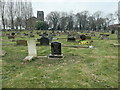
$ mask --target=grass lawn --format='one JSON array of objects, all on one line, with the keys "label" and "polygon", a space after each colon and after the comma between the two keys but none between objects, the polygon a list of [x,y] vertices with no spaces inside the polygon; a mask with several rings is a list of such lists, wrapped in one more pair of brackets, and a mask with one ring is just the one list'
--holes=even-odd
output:
[{"label": "grass lawn", "polygon": [[[35,59],[30,62],[23,64],[22,60],[28,55],[27,48],[27,46],[20,46],[14,45],[17,43],[11,41],[6,37],[8,36],[2,37],[2,42],[3,44],[2,49],[6,51],[8,53],[3,57],[2,58],[2,87],[5,88],[117,88],[118,86],[118,48],[110,44],[112,44],[117,42],[117,38],[116,34],[111,34],[110,37],[111,40],[99,40],[98,37],[92,37],[93,41],[92,45],[96,48],[89,49],[91,48],[78,48],[66,47],[62,47],[62,52],[64,56],[64,59],[49,59],[47,58]],[[37,46],[37,52],[38,56],[48,56],[50,53],[50,46]],[[60,40],[55,40],[53,41],[58,41],[62,43],[62,45],[80,45],[76,42],[67,42],[66,39],[58,39]],[[24,40],[31,39],[31,38],[26,37],[24,38],[16,37],[15,40],[22,39],[26,39]],[[62,35],[60,36],[55,36],[60,38],[67,37],[66,35]],[[36,35],[37,39],[38,38],[40,37]]]}]

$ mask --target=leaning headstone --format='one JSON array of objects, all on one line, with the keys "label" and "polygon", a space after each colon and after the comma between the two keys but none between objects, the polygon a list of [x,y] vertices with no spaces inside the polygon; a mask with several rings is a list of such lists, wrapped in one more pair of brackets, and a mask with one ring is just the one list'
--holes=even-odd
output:
[{"label": "leaning headstone", "polygon": [[28,52],[29,56],[33,56],[36,57],[37,55],[36,48],[36,44],[35,40],[29,40],[27,41],[28,47]]},{"label": "leaning headstone", "polygon": [[51,45],[51,55],[50,53],[49,58],[63,58],[63,56],[61,52],[61,43],[57,42],[52,42]]},{"label": "leaning headstone", "polygon": [[68,35],[67,40],[67,41],[71,41],[74,42],[75,40],[75,39],[72,35]]},{"label": "leaning headstone", "polygon": [[16,41],[17,45],[23,45],[27,46],[27,40],[18,40]]},{"label": "leaning headstone", "polygon": [[36,44],[35,40],[29,40],[27,41],[28,47],[28,56],[23,59],[23,61],[25,61],[29,60],[29,61],[33,59],[35,57],[37,57]]},{"label": "leaning headstone", "polygon": [[40,39],[40,45],[49,45],[49,39],[46,37],[42,36]]}]

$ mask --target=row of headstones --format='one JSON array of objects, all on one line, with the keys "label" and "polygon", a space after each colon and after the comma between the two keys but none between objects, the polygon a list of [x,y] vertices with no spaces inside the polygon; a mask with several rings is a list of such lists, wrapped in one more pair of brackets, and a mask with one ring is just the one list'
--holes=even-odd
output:
[{"label": "row of headstones", "polygon": [[[57,42],[52,42],[51,45],[51,55],[50,53],[49,58],[63,58],[63,56],[61,52],[61,43]],[[28,56],[23,59],[24,61],[29,60],[30,60],[35,57],[37,57],[36,44],[37,43],[33,40],[29,40],[28,42],[27,40],[28,48]]]}]

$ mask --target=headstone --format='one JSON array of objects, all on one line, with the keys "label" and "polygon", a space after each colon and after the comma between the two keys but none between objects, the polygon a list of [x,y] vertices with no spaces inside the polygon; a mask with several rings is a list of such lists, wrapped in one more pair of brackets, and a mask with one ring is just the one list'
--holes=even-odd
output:
[{"label": "headstone", "polygon": [[14,32],[10,34],[13,36],[16,34]]},{"label": "headstone", "polygon": [[45,31],[42,36],[47,37],[48,35],[47,31],[46,33]]},{"label": "headstone", "polygon": [[28,56],[23,59],[23,61],[25,61],[29,60],[29,61],[33,59],[35,57],[37,57],[36,44],[35,40],[29,40],[27,41],[28,47]]},{"label": "headstone", "polygon": [[86,36],[84,35],[80,35],[80,40],[86,40]]},{"label": "headstone", "polygon": [[49,45],[49,39],[46,37],[42,36],[40,39],[40,45]]},{"label": "headstone", "polygon": [[109,36],[108,38],[109,34],[100,34],[100,39],[103,40],[108,40],[109,38]]},{"label": "headstone", "polygon": [[28,36],[28,34],[24,33],[23,32],[24,36]]},{"label": "headstone", "polygon": [[67,40],[68,41],[73,41],[74,43],[75,39],[72,35],[68,35]]},{"label": "headstone", "polygon": [[28,54],[29,56],[33,56],[36,57],[37,55],[36,47],[36,43],[35,40],[29,40],[27,41],[28,47]]},{"label": "headstone", "polygon": [[115,30],[113,30],[112,29],[111,34],[115,34]]},{"label": "headstone", "polygon": [[63,58],[63,56],[61,52],[61,43],[57,42],[52,42],[51,45],[51,55],[50,53],[49,58]]},{"label": "headstone", "polygon": [[27,46],[27,40],[18,40],[16,41],[17,45],[23,45]]},{"label": "headstone", "polygon": [[35,37],[31,32],[30,37]]}]

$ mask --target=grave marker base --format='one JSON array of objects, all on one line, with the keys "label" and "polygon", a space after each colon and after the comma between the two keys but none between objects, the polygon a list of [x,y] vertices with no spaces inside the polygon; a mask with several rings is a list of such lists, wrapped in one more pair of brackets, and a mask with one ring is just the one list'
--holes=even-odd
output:
[{"label": "grave marker base", "polygon": [[22,60],[25,61],[29,61],[33,59],[35,57],[33,56],[27,56]]},{"label": "grave marker base", "polygon": [[59,59],[63,59],[63,55],[54,55],[50,54],[48,58],[49,59],[54,59],[58,58]]}]

